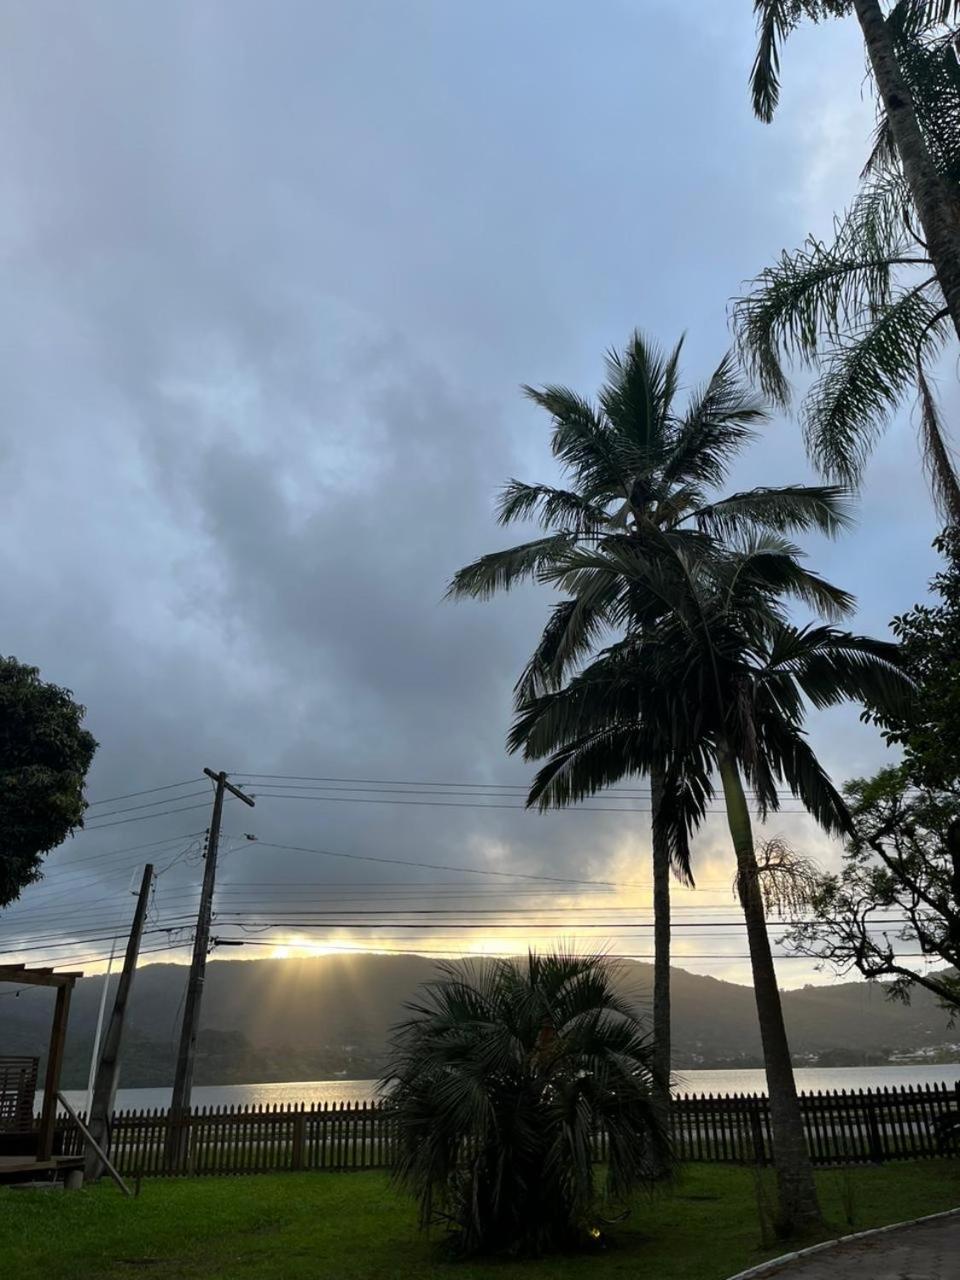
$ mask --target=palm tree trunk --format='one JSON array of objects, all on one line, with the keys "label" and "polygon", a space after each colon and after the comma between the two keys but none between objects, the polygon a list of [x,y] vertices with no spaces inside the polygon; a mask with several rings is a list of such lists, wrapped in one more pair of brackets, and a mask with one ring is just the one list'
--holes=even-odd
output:
[{"label": "palm tree trunk", "polygon": [[664,770],[656,765],[650,771],[652,805],[652,846],[654,937],[653,1030],[652,1066],[655,1079],[654,1101],[665,1132],[669,1132],[670,1122],[671,1018],[670,993],[670,953],[671,931],[670,904],[670,854],[666,837],[658,828],[657,818],[664,791]]},{"label": "palm tree trunk", "polygon": [[822,1220],[802,1120],[759,882],[750,815],[737,765],[728,749],[722,746],[718,760],[729,827],[737,859],[739,895],[745,918],[768,1090],[778,1188],[780,1227],[784,1233],[820,1224]]},{"label": "palm tree trunk", "polygon": [[951,317],[960,338],[960,221],[948,186],[935,167],[920,129],[912,96],[901,74],[894,43],[878,0],[852,0],[906,180],[925,236],[928,252],[935,269]]}]

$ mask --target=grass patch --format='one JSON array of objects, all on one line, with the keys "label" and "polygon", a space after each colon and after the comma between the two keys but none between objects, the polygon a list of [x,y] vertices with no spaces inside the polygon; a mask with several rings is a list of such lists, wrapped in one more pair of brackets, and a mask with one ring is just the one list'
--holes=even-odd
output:
[{"label": "grass patch", "polygon": [[[653,1280],[720,1280],[783,1250],[761,1247],[756,1191],[751,1169],[691,1164],[671,1191],[636,1201],[630,1221],[611,1231],[611,1248],[600,1254],[521,1263],[450,1263],[438,1256],[437,1246],[417,1231],[412,1206],[380,1172],[288,1174],[144,1182],[140,1199],[128,1202],[109,1184],[68,1195],[0,1189],[0,1270],[5,1280],[321,1280],[557,1280],[649,1277]],[[928,1161],[818,1174],[822,1202],[833,1236],[960,1206],[960,1162]]]}]

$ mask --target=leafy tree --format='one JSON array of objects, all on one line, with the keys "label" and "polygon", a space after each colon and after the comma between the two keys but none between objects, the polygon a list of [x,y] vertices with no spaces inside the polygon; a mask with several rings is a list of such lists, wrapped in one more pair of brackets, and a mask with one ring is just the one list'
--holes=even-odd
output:
[{"label": "leafy tree", "polygon": [[[606,379],[594,404],[564,386],[525,387],[525,394],[552,416],[551,449],[563,473],[564,487],[510,480],[502,494],[498,510],[501,525],[535,518],[545,536],[483,557],[459,571],[450,586],[451,596],[484,598],[527,581],[551,582],[557,567],[575,549],[627,549],[654,529],[691,550],[709,536],[732,536],[746,530],[788,531],[814,529],[832,535],[849,523],[844,491],[827,485],[760,488],[716,498],[732,460],[767,414],[738,378],[728,357],[722,361],[703,388],[693,393],[684,407],[677,404],[681,343],[666,355],[637,331],[622,352],[609,352]],[[702,816],[702,797],[674,774],[664,754],[634,751],[609,770],[610,784],[632,774],[650,777],[652,798],[654,937],[654,1063],[661,1108],[669,1102],[670,1043],[670,867],[684,880],[692,882],[688,837]],[[518,701],[555,689],[623,622],[621,603],[604,582],[586,572],[577,577],[574,589],[554,607],[537,646],[516,687]],[[667,811],[661,806],[665,789],[675,790]],[[567,803],[559,791],[550,800]],[[668,810],[677,820],[660,820]]]},{"label": "leafy tree", "polygon": [[0,908],[15,900],[25,886],[41,877],[41,856],[60,844],[70,833],[83,825],[85,778],[98,743],[81,725],[86,710],[75,702],[69,691],[42,680],[37,669],[8,656],[0,659]]},{"label": "leafy tree", "polygon": [[860,26],[868,58],[885,119],[884,131],[895,154],[943,295],[946,310],[960,338],[960,227],[956,215],[956,193],[936,163],[930,137],[939,130],[936,122],[925,121],[918,108],[908,66],[901,55],[903,42],[913,39],[935,39],[945,25],[960,14],[960,0],[898,0],[885,11],[879,0],[754,0],[758,26],[758,49],[751,76],[754,110],[762,120],[771,120],[779,99],[780,46],[804,18],[815,21],[854,14]]},{"label": "leafy tree", "polygon": [[[803,1128],[766,922],[763,885],[744,786],[748,781],[762,817],[779,806],[778,785],[785,784],[828,833],[847,834],[851,828],[846,806],[815,757],[803,732],[806,703],[822,709],[849,698],[892,707],[902,702],[911,686],[898,670],[896,646],[843,632],[826,625],[799,628],[788,621],[785,601],[798,597],[826,616],[840,616],[851,608],[851,598],[802,567],[798,548],[772,533],[744,540],[737,551],[704,541],[692,551],[653,528],[632,543],[569,552],[547,576],[575,598],[587,574],[599,596],[604,584],[624,617],[627,634],[557,690],[526,698],[520,708],[509,743],[531,760],[547,758],[532,787],[530,804],[570,803],[594,792],[622,773],[623,761],[648,761],[662,755],[699,810],[713,793],[712,774],[719,774],[737,866],[737,888],[745,918],[773,1123],[781,1227],[785,1231],[819,1221],[819,1209]],[[683,821],[683,789],[665,789],[665,822]]]},{"label": "leafy tree", "polygon": [[960,663],[960,530],[947,529],[935,543],[946,563],[930,584],[935,599],[893,619],[893,630],[901,642],[900,662],[914,685],[913,695],[904,706],[874,708],[872,714],[885,730],[888,741],[902,750],[903,764],[846,786],[854,823],[840,874],[819,877],[811,897],[813,920],[787,934],[787,941],[800,953],[818,957],[843,971],[855,966],[867,978],[892,977],[891,994],[906,999],[915,984],[927,988],[953,1009],[960,1009],[960,991],[955,972],[914,971],[903,959],[912,952],[960,969]]},{"label": "leafy tree", "polygon": [[937,598],[932,604],[920,604],[893,619],[892,630],[900,641],[904,667],[916,685],[916,695],[898,716],[889,709],[877,709],[876,717],[885,730],[888,742],[901,748],[910,781],[919,787],[960,791],[960,597],[960,527],[948,528],[934,544],[945,560],[945,566],[931,579],[930,590]]},{"label": "leafy tree", "polygon": [[[930,991],[957,1014],[960,1009],[960,790],[915,789],[907,766],[884,769],[872,778],[851,781],[844,789],[852,809],[853,824],[840,874],[822,875],[810,897],[810,921],[794,926],[783,940],[797,953],[817,958],[844,972],[854,968],[869,979],[891,978],[890,995],[906,1000],[916,985]],[[953,967],[945,970],[913,969],[905,959],[918,954]]]},{"label": "leafy tree", "polygon": [[[649,1048],[630,1004],[614,992],[615,966],[604,957],[530,953],[526,960],[444,965],[442,979],[425,987],[419,1002],[408,1006],[413,1016],[396,1030],[392,1060],[385,1075],[389,1107],[398,1123],[399,1147],[395,1176],[419,1199],[421,1224],[447,1223],[462,1253],[535,1253],[585,1243],[596,1229],[597,1211],[608,1197],[620,1200],[649,1182],[654,1158],[659,1167],[668,1155],[667,1137],[652,1106]],[[600,1130],[607,1134],[609,1156],[602,1174],[593,1159],[593,1139]]]},{"label": "leafy tree", "polygon": [[[930,367],[950,333],[950,312],[928,240],[917,222],[914,192],[904,174],[887,114],[881,112],[877,135],[858,197],[835,225],[832,240],[810,236],[798,251],[787,253],[753,280],[750,292],[737,302],[734,315],[741,351],[766,393],[785,405],[790,395],[783,362],[790,358],[815,368],[818,375],[804,402],[801,415],[809,450],[824,474],[855,483],[882,428],[912,387],[917,388],[921,451],[938,507],[953,520],[960,520],[960,485],[930,383]],[[916,23],[917,10],[896,6],[888,26],[900,68],[910,88],[917,121],[934,167],[955,205],[960,189],[960,71],[955,44],[956,31],[936,23]]]}]

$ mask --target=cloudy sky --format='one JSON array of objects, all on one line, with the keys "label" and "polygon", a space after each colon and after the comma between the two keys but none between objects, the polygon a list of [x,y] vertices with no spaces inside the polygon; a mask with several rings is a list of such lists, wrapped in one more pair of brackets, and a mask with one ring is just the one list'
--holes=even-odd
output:
[{"label": "cloudy sky", "polygon": [[[667,343],[684,333],[687,383],[703,380],[729,345],[728,303],[743,281],[810,231],[825,233],[854,188],[873,118],[856,31],[845,22],[799,32],[786,51],[784,106],[772,128],[752,119],[746,86],[755,35],[748,0],[462,3],[457,0],[148,3],[38,0],[6,8],[0,106],[5,178],[0,217],[6,303],[0,315],[3,648],[75,691],[101,744],[91,777],[89,828],[49,858],[47,879],[0,921],[8,953],[51,963],[84,958],[91,970],[130,911],[129,880],[148,855],[161,867],[148,947],[164,946],[194,904],[209,788],[200,769],[343,780],[337,792],[256,785],[257,809],[227,806],[217,932],[260,942],[259,956],[308,937],[349,945],[372,935],[329,912],[438,904],[461,909],[429,936],[379,920],[379,945],[487,948],[542,935],[531,927],[499,930],[479,910],[563,908],[551,930],[635,954],[649,953],[649,842],[643,797],[610,797],[590,812],[529,816],[508,792],[470,801],[463,784],[522,785],[527,773],[503,752],[511,688],[550,601],[533,589],[482,606],[444,603],[444,587],[458,565],[508,540],[492,518],[494,495],[507,476],[552,480],[547,419],[517,393],[520,382],[562,381],[590,393],[601,377],[603,352],[638,326]],[[869,465],[857,529],[837,544],[811,547],[817,566],[859,595],[858,628],[876,633],[924,592],[935,526],[906,408]],[[731,909],[729,859],[720,815],[709,817],[697,849],[700,891],[682,897],[677,946],[687,968],[743,980],[743,937],[731,931],[697,932],[694,922]],[[812,479],[794,420],[779,415],[735,470],[732,486]],[[876,735],[848,711],[814,719],[813,739],[837,779],[875,767],[884,756]],[[837,855],[802,819],[786,814],[772,825],[828,861]],[[409,861],[509,873],[499,877],[408,867]],[[784,986],[811,978],[804,964],[783,962]],[[238,924],[270,917],[277,929],[244,936]],[[396,867],[274,846],[399,861]],[[390,783],[393,792],[361,795],[366,779]],[[567,886],[520,875],[615,883]]]}]

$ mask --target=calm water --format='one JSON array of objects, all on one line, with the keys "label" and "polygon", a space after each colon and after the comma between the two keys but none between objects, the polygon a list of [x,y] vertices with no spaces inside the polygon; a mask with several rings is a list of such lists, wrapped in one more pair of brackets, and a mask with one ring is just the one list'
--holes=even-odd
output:
[{"label": "calm water", "polygon": [[[335,1080],[196,1087],[192,1090],[194,1106],[226,1106],[357,1101],[371,1100],[377,1096],[376,1080]],[[953,1086],[960,1082],[960,1064],[892,1066],[868,1068],[798,1068],[795,1072],[799,1089],[809,1091],[904,1086],[940,1082]],[[692,1070],[675,1073],[675,1092],[726,1094],[741,1092],[767,1092],[762,1070]],[[119,1109],[167,1107],[170,1099],[170,1088],[119,1089],[117,1103]],[[70,1091],[65,1095],[74,1107],[84,1107],[87,1099],[82,1091]]]}]

